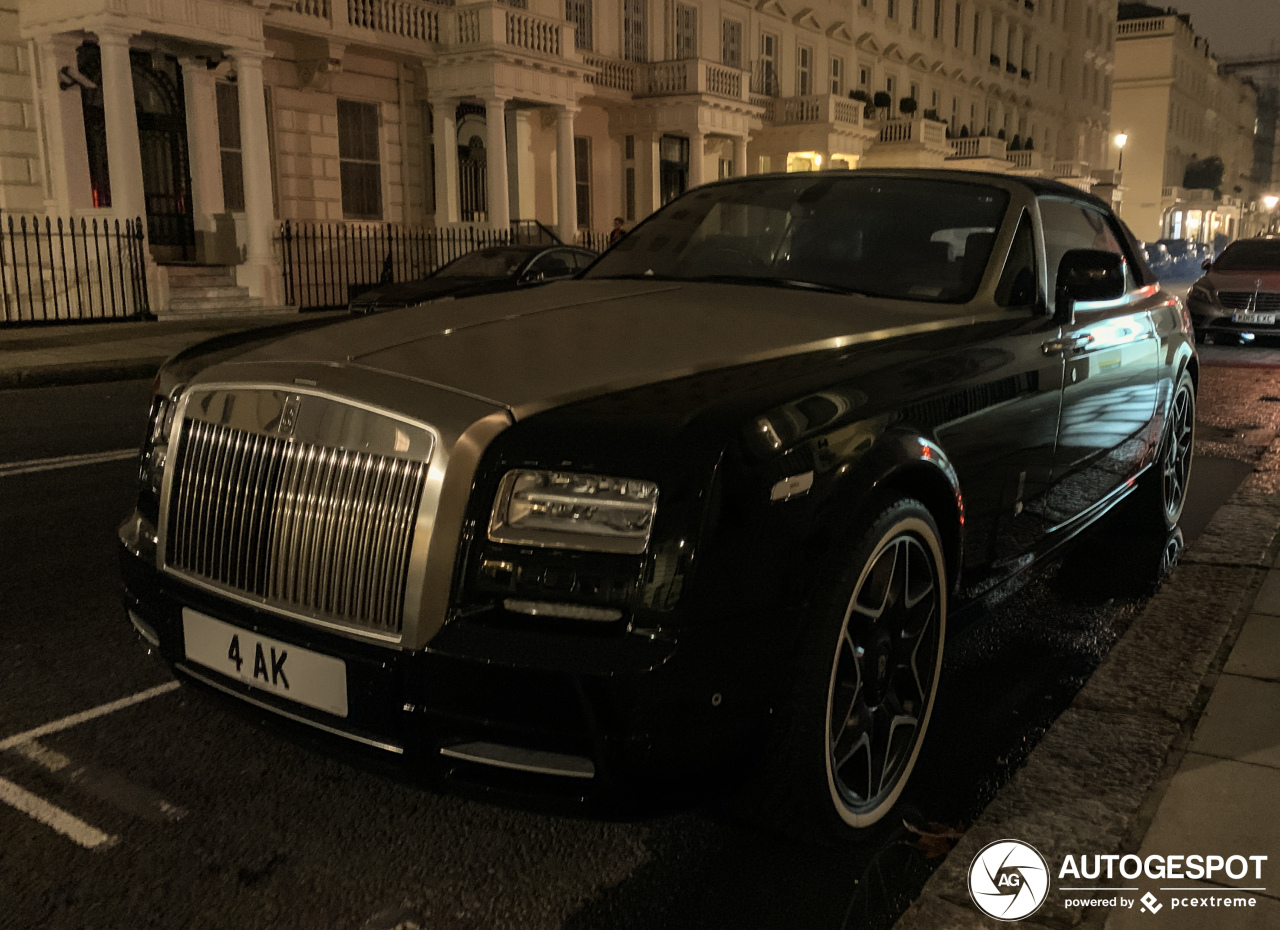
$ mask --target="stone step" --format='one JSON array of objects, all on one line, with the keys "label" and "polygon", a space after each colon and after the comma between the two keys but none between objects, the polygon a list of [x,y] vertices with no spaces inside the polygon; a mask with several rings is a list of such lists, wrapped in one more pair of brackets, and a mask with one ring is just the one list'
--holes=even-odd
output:
[{"label": "stone step", "polygon": [[223,287],[236,287],[236,279],[231,276],[222,277],[214,276],[191,276],[176,279],[170,278],[170,291],[188,288]]},{"label": "stone step", "polygon": [[193,310],[197,311],[227,308],[258,308],[262,305],[260,299],[249,297],[245,295],[238,294],[229,296],[187,297],[171,297],[169,303],[171,310],[178,311]]},{"label": "stone step", "polygon": [[218,308],[173,310],[157,312],[157,319],[161,321],[238,318],[263,318],[269,321],[275,321],[288,317],[298,317],[299,313],[297,308],[290,306],[281,306],[265,307],[255,304],[251,306],[224,307]]},{"label": "stone step", "polygon": [[184,286],[170,288],[170,299],[189,299],[223,297],[237,297],[248,298],[249,288],[232,284],[215,286]]}]

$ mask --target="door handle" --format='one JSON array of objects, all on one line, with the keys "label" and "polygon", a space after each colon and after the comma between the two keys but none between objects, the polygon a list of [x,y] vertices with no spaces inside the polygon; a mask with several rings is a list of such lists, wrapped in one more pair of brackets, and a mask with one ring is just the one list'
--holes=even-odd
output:
[{"label": "door handle", "polygon": [[1042,344],[1042,350],[1047,355],[1056,354],[1077,353],[1083,351],[1095,340],[1091,334],[1080,334],[1047,341]]}]

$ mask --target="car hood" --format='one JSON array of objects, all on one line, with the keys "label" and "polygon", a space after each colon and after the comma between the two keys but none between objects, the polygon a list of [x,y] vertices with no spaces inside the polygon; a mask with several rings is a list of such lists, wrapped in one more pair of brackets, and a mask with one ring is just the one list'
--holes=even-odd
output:
[{"label": "car hood", "polygon": [[1280,291],[1280,271],[1211,271],[1201,280],[1210,284],[1215,290],[1236,291]]},{"label": "car hood", "polygon": [[979,320],[962,306],[905,302],[767,287],[675,282],[613,281],[574,281],[443,304],[427,315],[410,308],[344,322],[258,346],[205,372],[200,380],[256,380],[275,376],[269,369],[297,363],[367,370],[445,389],[508,409],[518,418],[571,401],[705,371],[790,355],[969,325]]}]

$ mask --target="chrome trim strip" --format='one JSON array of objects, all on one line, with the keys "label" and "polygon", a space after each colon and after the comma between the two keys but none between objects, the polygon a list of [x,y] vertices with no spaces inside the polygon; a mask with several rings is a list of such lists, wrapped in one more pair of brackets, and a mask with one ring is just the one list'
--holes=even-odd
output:
[{"label": "chrome trim strip", "polygon": [[195,671],[185,663],[175,663],[175,667],[192,678],[234,697],[273,713],[347,739],[372,747],[400,755],[404,755],[404,748],[395,744],[382,742],[341,730],[281,709],[234,690]]},{"label": "chrome trim strip", "polygon": [[[416,578],[420,597],[412,597],[406,592],[406,617],[412,606],[418,622],[412,628],[406,621],[404,646],[411,649],[421,648],[441,629],[448,615],[454,568],[473,482],[483,453],[496,436],[509,427],[513,421],[506,410],[490,414],[472,423],[459,437],[452,449],[433,456],[428,486],[423,495],[424,505],[429,496],[438,504],[430,514],[428,528],[429,547],[425,554],[425,563],[420,571],[415,571],[417,549],[416,540],[409,576],[411,584]],[[428,512],[425,506],[419,509],[419,532],[422,528],[424,514]],[[431,481],[439,481],[438,490],[432,488]]]},{"label": "chrome trim strip", "polygon": [[581,779],[590,779],[595,777],[594,761],[586,757],[546,751],[531,750],[518,747],[486,742],[471,742],[440,748],[440,755],[447,757],[507,769]]}]

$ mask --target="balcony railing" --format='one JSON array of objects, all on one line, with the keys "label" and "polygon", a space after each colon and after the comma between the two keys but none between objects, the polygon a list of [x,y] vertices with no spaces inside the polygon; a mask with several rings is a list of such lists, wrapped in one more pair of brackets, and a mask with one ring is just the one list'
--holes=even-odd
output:
[{"label": "balcony railing", "polygon": [[1091,166],[1087,162],[1063,160],[1054,161],[1053,168],[1054,177],[1059,179],[1086,178],[1091,178]]},{"label": "balcony railing", "polygon": [[949,157],[955,159],[980,158],[989,158],[1004,159],[1006,155],[1006,143],[1002,139],[990,137],[969,137],[949,140],[951,152]]},{"label": "balcony railing", "polygon": [[363,38],[369,32],[407,41],[390,44],[420,53],[425,42],[444,48],[494,47],[559,59],[578,60],[573,38],[574,26],[563,19],[528,12],[494,0],[460,7],[447,3],[431,3],[420,0],[294,0],[291,8],[269,12],[269,20],[280,26],[296,28],[305,32],[331,33],[339,37]]},{"label": "balcony railing", "polygon": [[650,97],[701,94],[748,102],[749,86],[746,72],[703,59],[686,59],[685,60],[654,62],[638,65],[634,94],[638,97]]},{"label": "balcony railing", "polygon": [[1007,152],[1005,156],[1015,170],[1030,171],[1044,171],[1047,158],[1043,153],[1031,150],[1021,150],[1023,151]]},{"label": "balcony railing", "polygon": [[634,92],[636,85],[637,65],[632,62],[584,52],[582,56],[583,63],[596,70],[588,75],[587,80],[599,88],[605,88],[629,93]]},{"label": "balcony railing", "polygon": [[765,118],[776,125],[813,124],[843,125],[853,127],[863,127],[865,106],[862,102],[829,94],[820,94],[777,99],[765,98]]},{"label": "balcony railing", "polygon": [[1117,23],[1117,37],[1122,39],[1142,37],[1172,33],[1178,20],[1177,16],[1161,16],[1141,19],[1122,20]]},{"label": "balcony railing", "polygon": [[929,148],[946,149],[946,123],[920,118],[914,119],[892,119],[881,121],[879,128],[879,142],[884,143],[920,143]]}]

